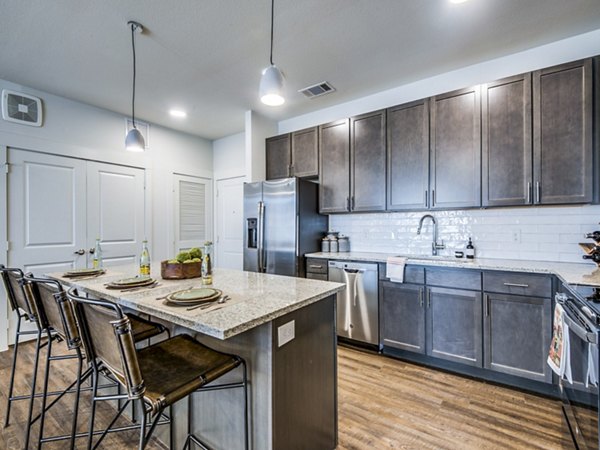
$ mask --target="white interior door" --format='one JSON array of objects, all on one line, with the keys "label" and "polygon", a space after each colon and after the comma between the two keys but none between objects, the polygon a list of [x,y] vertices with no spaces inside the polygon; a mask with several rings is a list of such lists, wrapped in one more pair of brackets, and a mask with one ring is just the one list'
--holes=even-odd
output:
[{"label": "white interior door", "polygon": [[174,256],[181,251],[194,247],[202,247],[205,241],[212,240],[212,180],[203,178],[174,174],[174,203],[175,207],[174,246]]},{"label": "white interior door", "polygon": [[[144,170],[82,160],[15,149],[8,149],[9,170],[8,179],[8,266],[21,268],[38,276],[48,272],[55,272],[73,268],[91,266],[91,256],[89,250],[93,248],[96,237],[100,237],[105,265],[130,262],[134,264],[144,236],[144,207],[145,201]],[[14,324],[11,320],[9,335],[11,342]]]},{"label": "white interior door", "polygon": [[8,230],[9,244],[8,261],[10,266],[22,268],[26,272],[30,271],[39,276],[46,272],[63,270],[86,266],[86,161],[13,149],[9,149],[8,154],[9,167],[8,184]]},{"label": "white interior door", "polygon": [[[141,250],[143,240],[145,236],[144,217],[144,170],[142,169],[92,162],[87,163],[87,249],[94,248],[95,238],[100,238],[104,265],[109,266],[130,263],[134,265]],[[91,268],[91,260],[87,263]]]},{"label": "white interior door", "polygon": [[216,250],[217,254],[216,265],[220,267],[243,270],[243,189],[244,177],[217,180],[216,237]]}]

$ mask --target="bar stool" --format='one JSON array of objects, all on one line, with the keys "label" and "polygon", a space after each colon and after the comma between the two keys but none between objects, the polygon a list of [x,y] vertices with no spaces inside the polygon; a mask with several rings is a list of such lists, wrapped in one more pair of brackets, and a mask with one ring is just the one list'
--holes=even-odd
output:
[{"label": "bar stool", "polygon": [[[126,402],[93,447],[97,447],[130,401],[139,402],[142,408],[139,449],[144,449],[153,433],[163,410],[207,385],[241,365],[243,370],[243,381],[205,387],[209,390],[244,388],[244,444],[248,449],[248,418],[247,373],[245,361],[239,356],[222,353],[205,346],[188,335],[179,335],[138,350],[134,346],[130,319],[126,316],[118,305],[104,300],[92,300],[78,296],[71,288],[67,294],[75,306],[76,317],[79,324],[86,352],[89,356],[95,378],[100,371],[108,371],[127,389]],[[97,401],[114,400],[115,396],[99,396],[94,390],[88,442],[88,449],[92,449],[95,406]],[[187,435],[186,448],[191,440],[207,448],[196,436]]]},{"label": "bar stool", "polygon": [[[0,264],[0,271],[5,289],[7,298],[13,312],[17,313],[17,321],[10,379],[7,397],[7,406],[4,427],[9,425],[12,402],[16,400],[22,400],[29,399],[28,425],[31,423],[34,397],[42,395],[35,393],[40,350],[46,344],[42,344],[42,337],[46,334],[47,330],[40,326],[40,320],[38,311],[29,303],[19,281],[23,278],[24,274],[22,270],[17,268],[8,268]],[[24,395],[14,396],[14,379],[20,341],[20,336],[36,335],[36,344],[35,355],[32,373],[31,386],[31,391],[29,395]],[[36,325],[36,330],[28,331],[21,331],[23,319]],[[27,447],[30,433],[30,426],[27,427],[25,446]],[[53,337],[48,334],[49,340]]]},{"label": "bar stool", "polygon": [[[39,446],[43,438],[43,414],[67,393],[75,393],[79,395],[80,388],[73,390],[74,386],[87,378],[91,375],[91,369],[88,374],[78,378],[63,391],[47,392],[47,380],[50,361],[61,359],[79,358],[81,364],[82,356],[75,343],[75,334],[72,329],[69,337],[64,324],[69,320],[62,316],[62,305],[56,312],[56,306],[49,295],[40,296],[40,292],[51,291],[55,294],[62,292],[66,300],[66,294],[58,282],[47,279],[36,279],[17,268],[10,268],[0,265],[0,271],[8,300],[12,310],[17,313],[17,322],[13,357],[7,402],[7,413],[5,421],[5,427],[9,425],[10,412],[13,401],[29,399],[29,404],[27,420],[28,425],[25,437],[25,448],[28,447],[32,425],[41,418]],[[14,381],[20,336],[36,334],[36,345],[34,362],[31,380],[31,391],[29,395],[14,395]],[[161,324],[155,323],[135,316],[131,317],[135,343],[139,342],[169,331]],[[46,373],[43,392],[35,393],[40,353],[44,346],[48,346],[46,365]],[[68,347],[75,351],[75,354],[55,357],[51,357],[52,342],[57,339],[66,340]],[[41,398],[43,403],[42,412],[33,419],[33,410],[34,398]],[[21,331],[22,320],[26,320],[36,325],[36,331]],[[47,396],[57,396],[50,405],[45,406]],[[40,291],[37,283],[43,283],[45,290]],[[71,438],[71,434],[50,439],[65,438]],[[108,384],[100,387],[113,387],[117,384]],[[42,343],[44,336],[49,338]]]}]

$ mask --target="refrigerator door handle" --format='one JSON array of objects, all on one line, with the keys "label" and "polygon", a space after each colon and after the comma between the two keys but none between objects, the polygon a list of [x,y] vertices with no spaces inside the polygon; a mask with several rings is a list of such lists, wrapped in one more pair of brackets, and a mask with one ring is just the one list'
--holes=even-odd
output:
[{"label": "refrigerator door handle", "polygon": [[258,272],[265,272],[264,261],[264,220],[265,206],[263,201],[258,201],[258,243],[257,247],[258,265]]}]

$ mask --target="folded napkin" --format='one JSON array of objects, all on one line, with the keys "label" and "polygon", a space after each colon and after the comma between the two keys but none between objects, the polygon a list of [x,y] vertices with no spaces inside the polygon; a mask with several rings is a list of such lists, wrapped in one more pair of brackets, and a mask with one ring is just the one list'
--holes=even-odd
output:
[{"label": "folded napkin", "polygon": [[407,260],[407,258],[403,257],[388,257],[386,263],[386,277],[389,278],[393,282],[402,283],[404,278],[404,271]]},{"label": "folded napkin", "polygon": [[570,359],[569,355],[570,351],[569,332],[569,328],[564,319],[565,312],[561,304],[557,303],[555,307],[554,318],[553,335],[547,361],[548,364],[555,373],[562,378],[566,378],[572,385],[572,379]]}]

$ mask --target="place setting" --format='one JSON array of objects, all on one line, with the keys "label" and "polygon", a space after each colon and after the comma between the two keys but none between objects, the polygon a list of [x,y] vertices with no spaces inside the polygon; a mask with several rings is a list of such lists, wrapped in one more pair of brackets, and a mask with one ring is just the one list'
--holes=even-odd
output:
[{"label": "place setting", "polygon": [[176,307],[185,307],[186,311],[190,311],[198,309],[208,309],[215,310],[217,305],[223,305],[232,298],[225,294],[219,289],[208,287],[192,287],[187,289],[177,291],[161,297],[157,297],[157,300],[163,300],[164,305]]},{"label": "place setting", "polygon": [[63,273],[63,277],[72,279],[81,280],[96,278],[103,275],[107,273],[106,269],[100,268],[81,268],[77,269],[72,269],[67,271]]},{"label": "place setting", "polygon": [[156,287],[160,285],[157,280],[151,277],[152,276],[137,276],[119,279],[104,284],[104,288],[112,290],[118,290],[121,292],[132,292],[141,290],[146,289],[151,289]]}]

